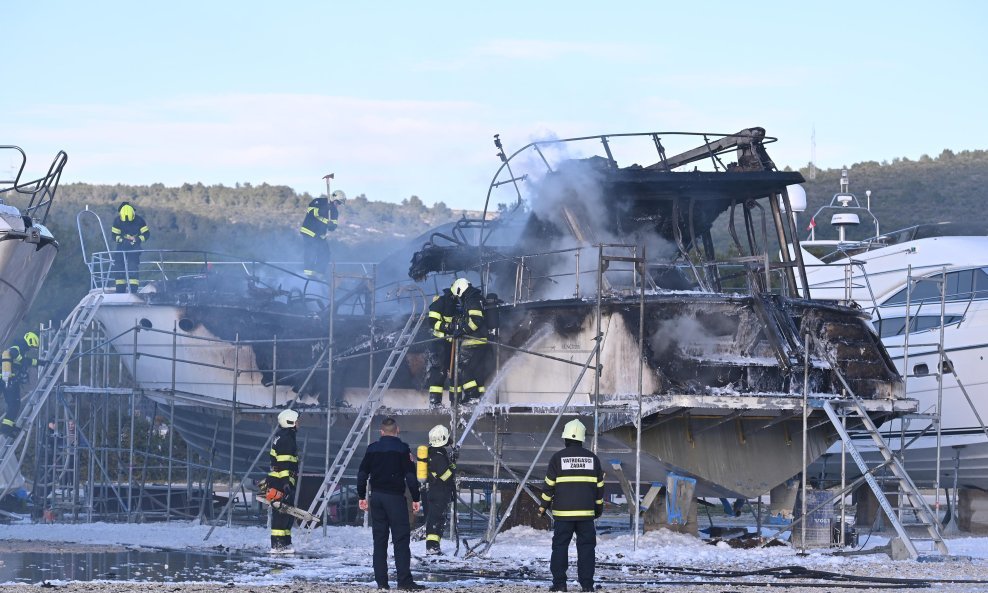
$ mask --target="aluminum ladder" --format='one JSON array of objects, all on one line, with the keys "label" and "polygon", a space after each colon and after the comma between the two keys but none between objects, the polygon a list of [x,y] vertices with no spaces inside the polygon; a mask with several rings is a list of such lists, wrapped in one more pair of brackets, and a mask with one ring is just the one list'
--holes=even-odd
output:
[{"label": "aluminum ladder", "polygon": [[[328,472],[307,511],[316,517],[322,517],[329,503],[330,497],[342,481],[345,472],[362,439],[367,432],[375,414],[380,406],[380,402],[396,374],[410,346],[427,316],[428,312],[425,296],[421,293],[412,299],[412,311],[396,341],[368,396],[359,409],[353,424],[340,447]],[[304,521],[299,524],[303,529],[310,530],[316,526],[316,522]]]},{"label": "aluminum ladder", "polygon": [[[906,471],[900,458],[890,449],[859,398],[853,395],[848,399],[828,400],[823,403],[823,409],[838,432],[847,450],[852,457],[899,537],[903,545],[912,559],[937,554],[948,556],[949,552],[943,538],[941,525],[923,496]],[[847,417],[860,421],[884,459],[880,467],[888,467],[898,487],[899,507],[894,508],[874,475],[874,469],[869,467],[856,447],[844,424]],[[917,543],[926,543],[929,547],[923,550],[917,549]],[[912,515],[914,520],[907,522],[902,521],[906,515]]]},{"label": "aluminum ladder", "polygon": [[63,322],[47,348],[48,361],[35,387],[22,402],[22,408],[18,417],[15,421],[17,427],[21,429],[13,437],[6,435],[0,436],[0,467],[5,467],[12,457],[26,434],[24,428],[34,421],[44,405],[48,397],[58,382],[63,371],[102,303],[104,296],[102,291],[93,291],[82,299]]}]

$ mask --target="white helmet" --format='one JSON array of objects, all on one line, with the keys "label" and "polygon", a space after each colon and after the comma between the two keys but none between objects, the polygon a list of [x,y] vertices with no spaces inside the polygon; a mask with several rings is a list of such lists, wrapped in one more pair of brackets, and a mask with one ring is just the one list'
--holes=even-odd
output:
[{"label": "white helmet", "polygon": [[331,193],[330,200],[344,204],[347,200],[346,196],[344,192],[340,190],[336,190]]},{"label": "white helmet", "polygon": [[451,289],[452,294],[458,298],[462,296],[463,294],[471,284],[469,280],[465,278],[461,277],[456,279],[452,284]]},{"label": "white helmet", "polygon": [[428,437],[430,445],[434,447],[439,447],[447,445],[450,434],[449,430],[443,425],[437,425],[429,431]]},{"label": "white helmet", "polygon": [[287,409],[279,413],[278,418],[278,425],[284,428],[292,428],[297,426],[299,413],[294,410]]},{"label": "white helmet", "polygon": [[563,431],[562,438],[583,442],[585,441],[586,429],[583,423],[579,419],[575,419],[565,424]]}]

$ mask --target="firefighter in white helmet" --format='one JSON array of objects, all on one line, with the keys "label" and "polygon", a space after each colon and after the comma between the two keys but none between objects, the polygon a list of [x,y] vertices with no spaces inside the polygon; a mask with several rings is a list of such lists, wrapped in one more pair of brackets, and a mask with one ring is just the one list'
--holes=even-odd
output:
[{"label": "firefighter in white helmet", "polygon": [[586,434],[585,426],[578,420],[574,419],[565,425],[562,435],[566,446],[550,459],[546,474],[540,514],[551,507],[554,523],[550,568],[553,582],[550,591],[567,591],[566,574],[568,567],[568,548],[575,532],[578,558],[578,580],[583,592],[594,591],[595,556],[596,536],[594,520],[602,515],[603,507],[604,481],[602,466],[596,455],[583,446]]},{"label": "firefighter in white helmet", "polygon": [[[437,339],[429,350],[427,380],[431,406],[441,406],[445,381],[450,380],[450,400],[458,399],[462,401],[480,398],[485,391],[484,378],[488,349],[487,340],[488,330],[484,314],[484,300],[482,292],[471,284],[467,278],[461,277],[455,280],[449,289],[445,289],[430,305],[429,315],[433,333]],[[452,369],[458,358],[459,370]]]},{"label": "firefighter in white helmet", "polygon": [[267,488],[265,495],[266,500],[272,504],[271,529],[271,554],[291,554],[293,551],[291,530],[295,520],[292,516],[277,511],[276,507],[281,503],[292,504],[297,478],[299,460],[296,433],[300,414],[290,408],[279,413],[277,417],[279,428],[276,433],[270,449],[270,470],[265,480]]},{"label": "firefighter in white helmet", "polygon": [[446,526],[448,508],[455,491],[455,456],[449,446],[450,431],[445,425],[436,425],[429,432],[429,442],[427,463],[426,534],[426,553],[432,555],[442,555],[440,541]]}]

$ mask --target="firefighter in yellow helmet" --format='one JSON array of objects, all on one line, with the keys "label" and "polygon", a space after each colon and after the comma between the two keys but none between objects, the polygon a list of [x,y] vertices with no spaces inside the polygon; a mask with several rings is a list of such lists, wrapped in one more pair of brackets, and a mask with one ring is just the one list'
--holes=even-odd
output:
[{"label": "firefighter in yellow helmet", "polygon": [[551,507],[554,521],[550,568],[553,582],[550,591],[567,591],[566,574],[568,567],[568,548],[575,532],[578,561],[577,575],[582,592],[594,591],[595,556],[596,536],[594,520],[602,515],[603,507],[604,481],[602,466],[598,457],[583,446],[586,434],[585,426],[578,420],[574,419],[565,425],[562,434],[566,447],[554,454],[547,467],[540,514]]},{"label": "firefighter in yellow helmet", "polygon": [[29,353],[39,347],[39,337],[35,332],[29,331],[16,341],[2,353],[2,362],[0,362],[0,387],[3,391],[6,408],[5,416],[0,424],[0,429],[3,433],[11,436],[15,435],[18,429],[17,422],[21,406],[21,386],[28,381],[27,368],[33,366],[37,366],[41,361]]},{"label": "firefighter in yellow helmet", "polygon": [[150,236],[149,226],[129,202],[124,202],[119,208],[111,230],[116,246],[116,250],[113,255],[113,274],[116,293],[124,293],[128,290],[133,293],[137,293],[139,286],[139,271],[141,252]]},{"label": "firefighter in yellow helmet", "polygon": [[308,205],[305,218],[300,230],[303,240],[304,274],[308,277],[319,279],[324,279],[330,260],[330,248],[327,240],[328,232],[337,230],[339,213],[338,207],[346,202],[346,197],[343,191],[335,190],[328,197],[322,196],[313,199]]}]

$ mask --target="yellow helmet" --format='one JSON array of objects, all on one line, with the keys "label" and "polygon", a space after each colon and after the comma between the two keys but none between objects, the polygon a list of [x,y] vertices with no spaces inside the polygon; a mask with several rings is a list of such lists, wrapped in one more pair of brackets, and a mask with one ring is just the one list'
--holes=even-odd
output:
[{"label": "yellow helmet", "polygon": [[135,218],[136,213],[134,207],[128,203],[124,203],[120,208],[119,212],[121,220],[126,222],[133,221]]},{"label": "yellow helmet", "polygon": [[24,340],[27,345],[32,348],[37,348],[39,345],[39,336],[35,333],[29,330],[24,336]]},{"label": "yellow helmet", "polygon": [[575,419],[565,424],[563,431],[562,438],[583,442],[585,441],[586,428],[580,420]]}]

